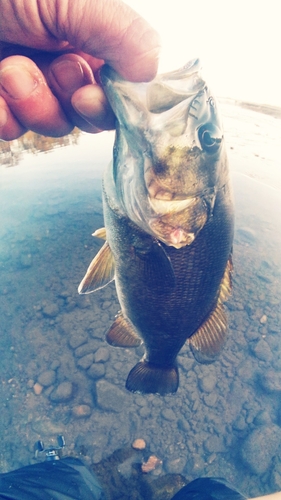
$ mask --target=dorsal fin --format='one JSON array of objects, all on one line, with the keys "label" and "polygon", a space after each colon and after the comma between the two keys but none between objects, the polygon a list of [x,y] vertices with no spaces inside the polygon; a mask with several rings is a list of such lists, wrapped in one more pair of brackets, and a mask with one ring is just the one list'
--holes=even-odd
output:
[{"label": "dorsal fin", "polygon": [[104,287],[114,279],[115,267],[114,259],[110,248],[107,242],[105,243],[94,258],[91,263],[85,275],[78,288],[78,293],[83,294],[92,292],[100,289]]}]

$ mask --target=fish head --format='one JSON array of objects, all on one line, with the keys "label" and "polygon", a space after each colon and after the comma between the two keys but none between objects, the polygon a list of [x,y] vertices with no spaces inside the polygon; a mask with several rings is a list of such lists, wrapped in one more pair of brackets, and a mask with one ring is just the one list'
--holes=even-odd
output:
[{"label": "fish head", "polygon": [[124,80],[108,66],[102,67],[101,80],[107,96],[117,118],[117,131],[115,147],[114,178],[121,205],[130,219],[143,229],[164,243],[179,248],[191,244],[212,214],[217,192],[227,183],[228,169],[222,126],[216,101],[201,74],[201,65],[198,59],[190,62],[178,71],[172,72],[157,76],[151,83],[132,83]]}]

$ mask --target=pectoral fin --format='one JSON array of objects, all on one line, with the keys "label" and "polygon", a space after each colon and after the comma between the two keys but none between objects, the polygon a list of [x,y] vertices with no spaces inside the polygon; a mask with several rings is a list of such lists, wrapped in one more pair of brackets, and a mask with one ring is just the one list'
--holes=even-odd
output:
[{"label": "pectoral fin", "polygon": [[165,290],[167,287],[174,288],[176,280],[172,264],[170,259],[162,245],[156,240],[155,240],[149,248],[135,247],[135,254],[140,260],[141,265],[143,265],[143,274],[145,278],[147,285],[153,288],[157,287],[161,287],[161,283],[165,282]]},{"label": "pectoral fin", "polygon": [[206,320],[196,332],[190,337],[189,342],[191,350],[195,358],[198,362],[208,364],[216,360],[221,351],[225,341],[227,330],[227,318],[222,304],[218,301],[217,305]]},{"label": "pectoral fin", "polygon": [[140,345],[142,341],[138,336],[135,331],[131,323],[123,315],[121,311],[116,317],[112,325],[108,331],[106,335],[106,339],[109,344],[113,346],[120,347],[136,347]]},{"label": "pectoral fin", "polygon": [[107,242],[105,243],[94,258],[91,263],[85,275],[78,288],[78,293],[83,294],[90,293],[104,287],[114,279],[115,268],[114,259],[110,248]]},{"label": "pectoral fin", "polygon": [[106,240],[106,231],[105,227],[103,227],[98,229],[91,235],[96,237],[98,238]]}]

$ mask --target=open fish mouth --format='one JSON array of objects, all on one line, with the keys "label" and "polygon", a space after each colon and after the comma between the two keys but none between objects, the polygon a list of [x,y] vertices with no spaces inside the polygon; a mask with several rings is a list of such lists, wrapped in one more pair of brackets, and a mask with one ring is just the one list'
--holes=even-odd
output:
[{"label": "open fish mouth", "polygon": [[155,213],[160,216],[162,215],[175,213],[180,212],[184,210],[195,202],[195,198],[178,199],[174,199],[168,198],[167,199],[153,198],[149,197],[149,202],[151,207]]}]

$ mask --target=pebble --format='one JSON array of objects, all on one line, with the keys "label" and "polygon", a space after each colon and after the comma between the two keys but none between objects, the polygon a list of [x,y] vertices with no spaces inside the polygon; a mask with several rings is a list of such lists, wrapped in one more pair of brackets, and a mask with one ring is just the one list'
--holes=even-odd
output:
[{"label": "pebble", "polygon": [[91,365],[87,371],[87,375],[91,378],[96,379],[102,378],[105,374],[105,367],[103,363],[95,363]]},{"label": "pebble", "polygon": [[53,370],[47,370],[43,372],[38,376],[38,383],[42,385],[43,387],[47,387],[53,384],[54,384],[56,377],[56,372]]},{"label": "pebble", "polygon": [[96,363],[100,362],[104,363],[108,361],[110,356],[109,351],[106,347],[99,347],[94,356],[94,360]]},{"label": "pebble", "polygon": [[56,317],[59,312],[59,308],[57,304],[52,302],[46,302],[46,301],[41,305],[43,306],[42,311],[44,315],[51,318]]},{"label": "pebble", "polygon": [[210,436],[209,436],[204,443],[204,447],[207,452],[211,453],[216,452],[214,453],[226,451],[225,450],[225,448],[223,440],[221,437],[214,435]]},{"label": "pebble", "polygon": [[145,440],[141,438],[138,438],[134,440],[132,444],[132,447],[137,450],[142,450],[146,448],[146,444]]},{"label": "pebble", "polygon": [[167,460],[165,463],[165,469],[167,473],[174,474],[178,474],[182,473],[186,465],[186,458],[182,457],[175,457],[177,458],[172,458]]},{"label": "pebble", "polygon": [[263,324],[265,324],[267,321],[267,316],[264,314],[260,319],[260,323]]},{"label": "pebble", "polygon": [[60,383],[57,388],[54,389],[51,393],[49,397],[52,402],[57,402],[57,403],[69,401],[72,398],[73,394],[73,386],[72,382],[68,381],[63,381],[65,382]]},{"label": "pebble", "polygon": [[162,465],[162,461],[156,456],[155,455],[151,455],[148,459],[147,462],[144,462],[141,467],[142,472],[146,473],[150,472],[154,470],[161,465]]},{"label": "pebble", "polygon": [[161,413],[163,418],[166,420],[171,421],[175,421],[177,418],[173,410],[168,408],[165,408]]},{"label": "pebble", "polygon": [[125,392],[114,385],[104,380],[99,380],[96,384],[96,391],[97,403],[100,408],[107,411],[122,412],[126,406],[127,395]]},{"label": "pebble", "polygon": [[77,366],[84,369],[88,369],[92,364],[94,359],[94,354],[92,353],[90,353],[82,357],[77,360]]},{"label": "pebble", "polygon": [[198,382],[201,391],[205,392],[210,393],[214,390],[217,382],[217,378],[215,374],[214,373],[210,373],[210,374],[198,379],[200,380]]},{"label": "pebble", "polygon": [[267,392],[280,392],[281,390],[281,376],[280,372],[276,372],[273,370],[269,370],[261,373],[259,377],[259,382],[261,387]]},{"label": "pebble", "polygon": [[96,340],[91,340],[87,342],[80,346],[75,349],[75,356],[78,357],[82,357],[87,354],[90,353],[92,353],[96,351],[100,345],[100,342]]},{"label": "pebble", "polygon": [[258,341],[258,342],[255,346],[251,347],[253,352],[257,358],[263,361],[271,361],[272,359],[272,353],[268,344],[265,340],[262,339]]},{"label": "pebble", "polygon": [[73,406],[72,412],[73,416],[77,418],[83,418],[88,417],[91,415],[92,411],[90,406],[85,404],[81,404],[74,407]]},{"label": "pebble", "polygon": [[81,331],[83,332],[77,332],[70,337],[68,342],[71,348],[74,349],[75,349],[86,343],[88,339],[86,332]]},{"label": "pebble", "polygon": [[241,451],[241,455],[244,462],[251,469],[253,473],[260,475],[265,473],[269,468],[273,459],[277,453],[281,442],[281,429],[276,425],[272,424],[271,426],[261,426],[251,431],[242,445]]},{"label": "pebble", "polygon": [[33,390],[36,395],[40,395],[42,392],[43,388],[42,384],[41,386],[38,382],[36,382],[33,387]]}]

